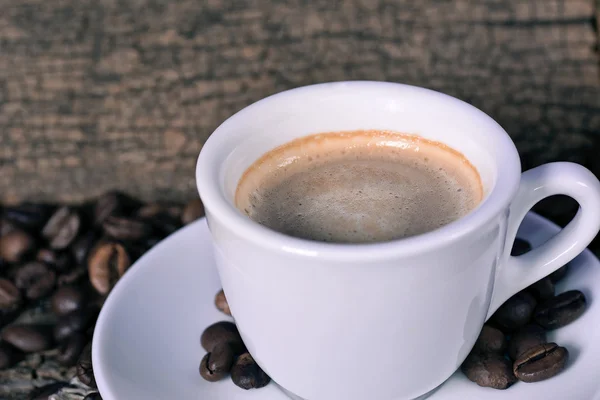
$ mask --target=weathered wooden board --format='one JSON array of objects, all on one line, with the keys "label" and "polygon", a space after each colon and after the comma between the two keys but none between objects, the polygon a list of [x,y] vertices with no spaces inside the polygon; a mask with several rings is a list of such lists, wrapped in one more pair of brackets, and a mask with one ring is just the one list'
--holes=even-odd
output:
[{"label": "weathered wooden board", "polygon": [[148,199],[179,200],[195,195],[193,172],[196,156],[211,131],[230,114],[267,95],[304,84],[343,79],[372,79],[405,82],[440,90],[468,101],[495,117],[512,135],[522,153],[525,168],[551,160],[585,161],[600,150],[600,71],[595,28],[595,0],[525,0],[453,1],[325,0],[179,1],[157,0],[0,0],[0,200],[9,201],[31,198],[73,201],[116,187]]}]

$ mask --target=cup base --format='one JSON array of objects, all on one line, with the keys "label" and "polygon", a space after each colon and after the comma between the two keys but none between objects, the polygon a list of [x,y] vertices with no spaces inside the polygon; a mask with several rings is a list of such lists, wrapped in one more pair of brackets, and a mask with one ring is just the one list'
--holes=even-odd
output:
[{"label": "cup base", "polygon": [[[300,397],[294,394],[277,384],[276,384],[283,393],[292,400],[307,400]],[[441,385],[440,385],[428,392],[416,398],[410,400],[423,400],[429,397],[441,387]],[[399,399],[389,399],[392,400],[401,400]],[[409,399],[405,399],[403,400],[407,400]]]}]

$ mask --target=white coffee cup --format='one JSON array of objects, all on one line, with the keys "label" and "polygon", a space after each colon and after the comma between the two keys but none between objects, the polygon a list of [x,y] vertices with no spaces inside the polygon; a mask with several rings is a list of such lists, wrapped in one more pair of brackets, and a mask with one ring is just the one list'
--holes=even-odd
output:
[{"label": "white coffee cup", "polygon": [[[512,295],[567,263],[585,248],[600,230],[600,182],[588,169],[573,163],[550,163],[521,174],[518,152],[507,133],[489,116],[460,100],[426,89],[392,83],[355,81],[322,84],[295,89],[268,97],[240,111],[220,125],[205,144],[198,159],[196,175],[199,193],[204,203],[222,285],[243,340],[259,365],[282,387],[305,400],[395,400],[416,398],[436,388],[460,366],[472,347],[485,320]],[[371,244],[331,244],[298,239],[270,230],[237,211],[232,199],[241,174],[264,153],[296,138],[316,133],[362,129],[383,129],[418,135],[446,144],[464,154],[479,171],[486,195],[478,207],[466,216],[437,230],[400,240]],[[543,198],[557,194],[566,194],[580,203],[580,210],[568,226],[547,243],[520,257],[509,256],[518,226],[529,209]]]}]

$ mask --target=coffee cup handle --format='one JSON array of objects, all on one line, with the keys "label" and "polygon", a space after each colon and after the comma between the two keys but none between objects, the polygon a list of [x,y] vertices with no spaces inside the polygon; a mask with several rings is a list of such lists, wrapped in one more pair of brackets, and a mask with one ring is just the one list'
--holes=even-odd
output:
[{"label": "coffee cup handle", "polygon": [[[566,162],[557,162],[543,165],[523,173],[517,194],[510,206],[505,247],[500,268],[496,272],[496,278],[492,297],[486,320],[512,295],[550,274],[570,261],[583,251],[599,232],[600,228],[600,182],[592,172],[578,164]],[[536,203],[547,197],[559,194],[570,196],[578,202],[580,207],[575,217],[562,231],[542,245],[520,256],[511,256],[510,254],[519,226],[527,213]]]}]

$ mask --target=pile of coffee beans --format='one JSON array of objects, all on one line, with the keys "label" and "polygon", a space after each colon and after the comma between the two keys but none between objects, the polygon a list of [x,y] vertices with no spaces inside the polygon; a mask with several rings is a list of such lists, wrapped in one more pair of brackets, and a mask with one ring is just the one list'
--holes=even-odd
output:
[{"label": "pile of coffee beans", "polygon": [[[569,353],[567,349],[547,340],[547,332],[567,325],[582,315],[586,307],[586,299],[583,293],[577,290],[572,290],[556,295],[555,284],[566,276],[568,269],[567,264],[549,276],[535,283],[507,300],[494,314],[483,328],[473,348],[461,367],[462,372],[472,381],[481,386],[499,389],[506,389],[516,382],[537,382],[553,377],[563,370],[568,360]],[[517,239],[511,253],[515,257],[531,250],[531,245],[523,239]]]},{"label": "pile of coffee beans", "polygon": [[[2,207],[0,214],[0,370],[12,368],[32,356],[51,357],[75,374],[80,382],[92,388],[96,387],[91,359],[91,341],[97,317],[105,299],[119,279],[140,256],[161,240],[184,225],[201,217],[205,213],[201,201],[197,199],[184,206],[169,204],[145,204],[121,192],[110,192],[83,204],[62,206],[49,204],[27,203]],[[57,381],[35,389],[28,396],[33,399],[44,399],[70,385],[70,381]],[[45,314],[39,323],[23,315]],[[92,392],[85,399],[101,399],[97,393]]]},{"label": "pile of coffee beans", "polygon": [[[201,336],[201,345],[207,352],[200,362],[199,370],[201,377],[210,382],[216,382],[230,375],[234,384],[243,389],[255,389],[264,387],[270,382],[270,378],[258,365],[247,350],[234,323],[227,321],[221,321],[208,326]],[[218,309],[227,315],[231,315],[227,301],[222,289],[215,297],[215,304]]]}]

